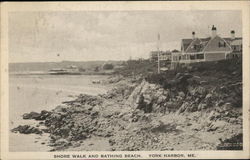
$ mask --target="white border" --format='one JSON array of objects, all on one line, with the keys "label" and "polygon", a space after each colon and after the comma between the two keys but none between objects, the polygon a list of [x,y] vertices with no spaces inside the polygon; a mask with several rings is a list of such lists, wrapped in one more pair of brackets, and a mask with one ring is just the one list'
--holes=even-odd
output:
[{"label": "white border", "polygon": [[[175,2],[171,1],[165,2],[128,2],[122,1],[124,2],[21,2],[13,2],[9,3],[7,2],[1,3],[1,80],[1,152],[1,159],[54,159],[52,155],[59,154],[99,154],[103,153],[108,154],[140,153],[142,159],[149,159],[149,153],[181,153],[186,155],[189,154],[195,154],[195,157],[186,157],[186,159],[203,159],[207,158],[212,159],[245,159],[250,158],[249,150],[250,152],[249,144],[250,140],[249,129],[249,93],[250,89],[249,84],[249,67],[250,69],[249,60],[249,35],[250,3],[247,1],[206,1],[200,2],[196,1],[180,2]],[[8,72],[8,22],[8,12],[13,11],[82,11],[87,10],[92,11],[97,10],[108,11],[113,10],[117,11],[132,10],[242,10],[243,34],[243,87],[243,105],[244,103],[243,112],[243,128],[244,132],[243,137],[244,142],[243,151],[154,151],[116,152],[94,152],[96,151],[88,152],[9,152],[8,139],[9,130],[8,125]],[[173,157],[167,159],[179,159]]]}]

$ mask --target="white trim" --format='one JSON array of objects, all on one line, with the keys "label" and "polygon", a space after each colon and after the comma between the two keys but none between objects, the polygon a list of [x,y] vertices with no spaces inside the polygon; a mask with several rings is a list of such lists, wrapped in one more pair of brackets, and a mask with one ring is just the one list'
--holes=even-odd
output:
[{"label": "white trim", "polygon": [[204,52],[192,52],[190,53],[185,53],[185,55],[193,55],[200,54],[204,54]]},{"label": "white trim", "polygon": [[206,51],[202,53],[210,53],[208,54],[213,53],[211,54],[216,53],[231,53],[233,51]]}]

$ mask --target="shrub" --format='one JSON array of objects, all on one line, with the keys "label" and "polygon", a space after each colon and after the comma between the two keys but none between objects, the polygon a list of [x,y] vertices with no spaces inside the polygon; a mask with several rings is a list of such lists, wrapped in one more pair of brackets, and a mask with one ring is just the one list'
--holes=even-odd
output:
[{"label": "shrub", "polygon": [[114,68],[113,64],[107,64],[109,63],[105,64],[104,63],[103,69],[106,70],[112,70]]}]

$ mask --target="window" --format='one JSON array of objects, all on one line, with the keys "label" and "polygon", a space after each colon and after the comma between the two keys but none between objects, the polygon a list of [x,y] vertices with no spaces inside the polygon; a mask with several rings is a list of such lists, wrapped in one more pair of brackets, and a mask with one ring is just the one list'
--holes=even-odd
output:
[{"label": "window", "polygon": [[190,59],[192,60],[195,60],[195,55],[190,55]]},{"label": "window", "polygon": [[204,54],[197,54],[197,59],[204,59]]},{"label": "window", "polygon": [[236,51],[237,49],[237,47],[235,46],[233,46],[233,50]]}]

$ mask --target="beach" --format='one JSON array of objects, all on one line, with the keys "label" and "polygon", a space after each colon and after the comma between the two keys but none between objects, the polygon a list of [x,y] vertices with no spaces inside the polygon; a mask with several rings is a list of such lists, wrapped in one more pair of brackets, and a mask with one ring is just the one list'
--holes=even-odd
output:
[{"label": "beach", "polygon": [[[79,93],[84,93],[92,95],[104,94],[107,90],[107,87],[101,84],[92,84],[92,81],[99,80],[103,80],[107,78],[107,76],[100,76],[78,75],[10,75],[9,80],[9,128],[11,129],[18,126],[18,125],[27,124],[35,126],[38,122],[31,120],[23,120],[22,115],[33,111],[35,112],[39,112],[42,110],[50,110],[54,109],[58,105],[60,105],[63,101],[67,101],[75,98],[75,96],[81,94]],[[9,141],[10,145],[9,150],[12,151],[47,151],[51,149],[50,147],[46,145],[49,139],[48,134],[43,134],[42,136],[34,134],[27,135],[23,134],[9,132],[10,134]]]}]

